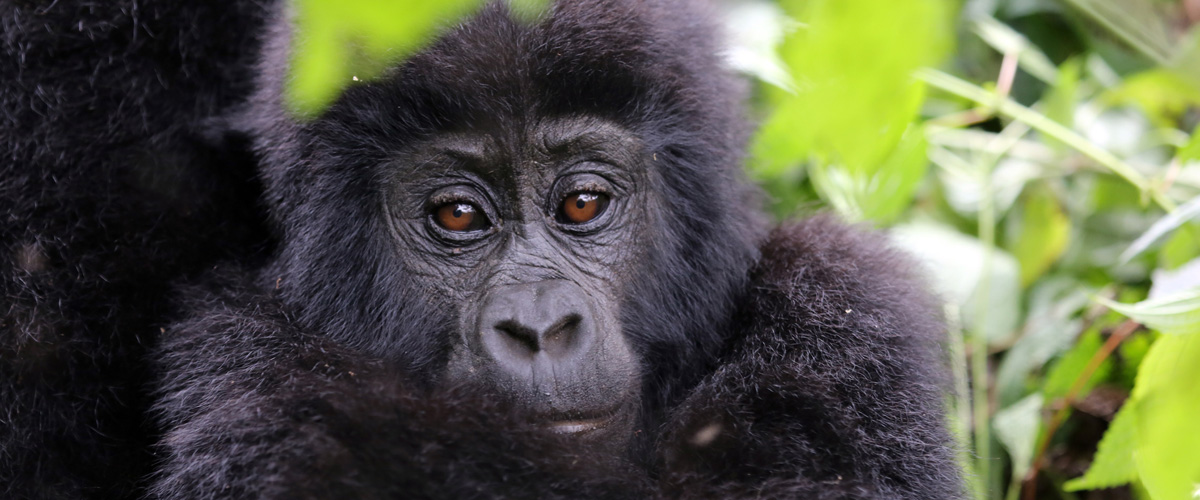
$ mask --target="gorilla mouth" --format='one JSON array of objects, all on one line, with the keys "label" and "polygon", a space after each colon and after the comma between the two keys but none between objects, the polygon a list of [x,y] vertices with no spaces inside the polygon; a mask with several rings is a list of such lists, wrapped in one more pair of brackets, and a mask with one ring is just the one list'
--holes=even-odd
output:
[{"label": "gorilla mouth", "polygon": [[621,406],[606,411],[584,414],[556,415],[546,419],[548,422],[544,425],[547,429],[558,434],[580,436],[606,428],[616,421],[621,412]]},{"label": "gorilla mouth", "polygon": [[590,419],[567,420],[553,421],[548,424],[547,428],[556,433],[571,435],[578,435],[606,427],[613,420],[614,414],[609,416]]}]

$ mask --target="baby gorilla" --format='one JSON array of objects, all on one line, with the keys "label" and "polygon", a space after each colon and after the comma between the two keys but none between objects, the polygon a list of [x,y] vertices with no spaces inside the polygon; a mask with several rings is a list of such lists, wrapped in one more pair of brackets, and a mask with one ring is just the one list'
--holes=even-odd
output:
[{"label": "baby gorilla", "polygon": [[[98,12],[64,1],[62,7],[4,12],[13,33],[7,56],[46,31],[84,29],[72,16],[101,15],[158,28],[91,37],[74,55],[88,85],[140,85],[159,93],[90,103],[114,132],[96,139],[96,154],[35,139],[45,196],[24,196],[13,234],[53,243],[85,229],[98,233],[75,252],[52,250],[41,268],[100,269],[95,290],[7,266],[5,277],[27,338],[53,326],[42,297],[97,298],[105,308],[76,310],[93,336],[29,351],[18,336],[0,343],[0,401],[14,417],[0,428],[0,472],[0,492],[22,497],[83,494],[169,498],[960,498],[965,495],[943,420],[939,309],[884,239],[821,216],[770,230],[741,168],[746,139],[742,84],[722,66],[714,29],[690,0],[562,0],[535,23],[514,22],[503,4],[493,4],[375,80],[353,83],[322,115],[299,121],[283,105],[291,33],[284,3],[235,2],[228,10],[186,4],[187,19],[155,6]],[[133,187],[115,184],[119,199],[92,203],[87,181],[60,197],[62,167],[90,161]],[[171,190],[174,169],[191,175],[249,164],[256,179],[237,190]],[[18,83],[0,88],[61,117],[71,114],[40,94],[61,73],[20,68]],[[62,215],[94,210],[114,221],[95,228],[74,220],[37,232],[47,198]],[[94,400],[96,418],[72,418],[47,396],[68,393],[72,409]],[[36,352],[60,353],[68,376],[50,377]],[[71,446],[35,448],[34,432],[71,436]],[[27,132],[15,126],[1,129],[18,154]],[[118,456],[140,459],[119,477],[107,478]],[[193,153],[191,127],[205,130],[206,156]],[[107,236],[125,219],[131,223],[122,247]],[[169,307],[156,290],[186,281]],[[141,57],[114,70],[108,50]],[[7,167],[0,185],[24,185],[24,175]],[[234,27],[258,34],[230,36],[235,45],[212,42]],[[157,208],[144,193],[179,193]],[[154,468],[146,484],[131,482],[141,467]],[[239,211],[219,211],[227,197],[239,203]],[[177,74],[158,60],[179,56]],[[262,225],[253,217],[254,201],[266,211]],[[205,256],[221,247],[224,265]],[[67,130],[70,120],[45,124]]]}]

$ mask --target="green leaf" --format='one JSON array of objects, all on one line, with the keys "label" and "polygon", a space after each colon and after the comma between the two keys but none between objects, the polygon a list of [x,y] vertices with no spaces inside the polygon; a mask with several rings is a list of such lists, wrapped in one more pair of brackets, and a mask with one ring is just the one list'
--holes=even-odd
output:
[{"label": "green leaf", "polygon": [[1200,160],[1200,124],[1193,130],[1188,142],[1177,152],[1176,159],[1182,163],[1193,161]]},{"label": "green leaf", "polygon": [[[1103,342],[1098,329],[1090,328],[1069,351],[1058,360],[1046,375],[1042,390],[1045,400],[1052,401],[1065,397],[1086,368],[1096,353],[1101,349]],[[1076,396],[1083,398],[1098,382],[1106,379],[1112,368],[1112,363],[1111,359],[1105,359],[1083,386],[1083,390]]]},{"label": "green leaf", "polygon": [[1044,187],[1027,191],[1025,200],[1021,207],[1020,228],[1015,242],[1010,249],[1020,264],[1020,278],[1022,286],[1027,286],[1043,274],[1062,254],[1066,248],[1070,231],[1070,222],[1053,192]]},{"label": "green leaf", "polygon": [[1033,459],[1033,453],[1040,430],[1041,417],[1040,413],[1043,405],[1043,400],[1040,394],[1035,393],[1024,398],[1010,406],[1000,410],[994,415],[992,424],[997,438],[1007,449],[1012,461],[1012,477],[1017,478],[1023,478],[1028,471]]},{"label": "green leaf", "polygon": [[1125,405],[1119,410],[1101,440],[1091,465],[1085,474],[1064,484],[1064,490],[1069,491],[1110,488],[1129,483],[1137,478],[1137,469],[1134,458],[1137,413],[1132,402],[1128,400]]},{"label": "green leaf", "polygon": [[1135,240],[1125,252],[1123,252],[1120,259],[1122,263],[1127,262],[1150,246],[1154,241],[1188,221],[1200,216],[1200,196],[1197,196],[1172,211],[1153,224],[1149,229]]},{"label": "green leaf", "polygon": [[1029,375],[1059,354],[1070,349],[1076,335],[1082,328],[1082,321],[1078,317],[1078,312],[1088,304],[1088,294],[1077,281],[1060,277],[1056,277],[1038,282],[1027,295],[1030,308],[1028,319],[1021,329],[1022,333],[1002,359],[996,373],[995,388],[997,401],[1002,406],[1010,404],[1020,398],[1028,392],[1027,380]]},{"label": "green leaf", "polygon": [[1167,334],[1182,335],[1200,333],[1200,287],[1189,290],[1178,292],[1162,297],[1149,299],[1133,304],[1123,304],[1101,297],[1095,297],[1096,301],[1149,327]]},{"label": "green leaf", "polygon": [[1132,105],[1136,106],[1156,125],[1162,127],[1175,127],[1186,111],[1200,105],[1200,90],[1176,74],[1164,69],[1153,69],[1127,78],[1116,88],[1103,95],[1103,101],[1107,106]]},{"label": "green leaf", "polygon": [[1173,270],[1191,261],[1200,255],[1200,225],[1194,224],[1185,224],[1178,228],[1163,244],[1158,255],[1159,266],[1167,270]]},{"label": "green leaf", "polygon": [[1042,102],[1042,111],[1049,118],[1069,128],[1074,127],[1075,112],[1080,100],[1080,78],[1082,70],[1081,59],[1070,59],[1060,67],[1053,85],[1048,91]]},{"label": "green leaf", "polygon": [[782,97],[753,142],[751,163],[755,177],[770,179],[789,177],[792,170],[806,165],[818,194],[851,219],[891,220],[907,205],[926,168],[924,135],[915,126],[924,97],[924,85],[911,77],[917,68],[938,63],[945,55],[952,39],[951,6],[940,0],[915,0],[900,3],[889,0],[784,0],[779,6],[804,25],[786,38],[780,53],[796,85],[796,94]]},{"label": "green leaf", "polygon": [[388,67],[398,62],[431,41],[436,30],[465,15],[480,4],[480,0],[413,0],[402,2],[386,0],[347,0],[335,2],[323,0],[297,0],[294,5],[295,28],[289,78],[285,92],[287,105],[292,112],[304,118],[318,115],[338,96],[344,87],[356,81],[366,81],[377,77]]},{"label": "green leaf", "polygon": [[816,192],[850,220],[872,220],[878,222],[889,222],[898,216],[908,204],[927,169],[926,144],[923,133],[919,130],[910,130],[902,139],[878,171],[870,174],[840,165],[810,164],[809,172]]},{"label": "green leaf", "polygon": [[1197,424],[1200,412],[1200,336],[1186,336],[1163,336],[1156,341],[1142,364],[1133,393],[1136,415],[1136,442],[1134,455],[1139,477],[1155,499],[1192,499],[1200,485],[1200,440]]}]

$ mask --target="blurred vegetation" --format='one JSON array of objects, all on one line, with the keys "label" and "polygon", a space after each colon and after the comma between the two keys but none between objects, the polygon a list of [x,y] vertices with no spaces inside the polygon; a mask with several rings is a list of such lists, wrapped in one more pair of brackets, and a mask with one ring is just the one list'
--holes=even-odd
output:
[{"label": "blurred vegetation", "polygon": [[[1200,119],[1200,0],[729,0],[722,4],[730,34],[729,63],[758,82],[750,113],[763,124],[753,143],[747,171],[770,194],[772,211],[781,218],[826,207],[849,219],[888,228],[895,241],[927,263],[935,285],[945,298],[955,379],[949,415],[962,448],[962,460],[976,499],[1200,499],[1200,137],[1195,132]],[[298,0],[299,45],[289,97],[297,113],[315,115],[352,79],[368,78],[421,46],[435,30],[479,5],[479,0],[371,1]],[[536,16],[546,2],[521,2],[526,15]]]}]

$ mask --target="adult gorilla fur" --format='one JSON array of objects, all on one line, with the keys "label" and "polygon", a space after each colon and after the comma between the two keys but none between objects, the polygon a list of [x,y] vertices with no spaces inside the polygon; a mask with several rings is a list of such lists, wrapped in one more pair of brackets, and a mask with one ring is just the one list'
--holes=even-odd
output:
[{"label": "adult gorilla fur", "polygon": [[[908,260],[886,247],[881,237],[819,217],[768,230],[739,171],[745,137],[738,84],[719,66],[711,30],[687,1],[565,0],[533,26],[510,20],[503,6],[491,6],[380,80],[353,86],[319,119],[299,122],[284,112],[280,96],[290,35],[279,6],[240,2],[95,3],[63,0],[51,4],[9,3],[0,16],[0,242],[3,246],[0,318],[0,495],[9,498],[958,498],[963,493],[942,419],[938,309],[913,278]],[[395,153],[430,135],[466,129],[512,129],[561,116],[616,124],[636,138],[649,156],[646,190],[669,202],[669,211],[644,214],[654,231],[639,235],[636,267],[624,270],[619,307],[622,329],[637,358],[642,397],[634,436],[620,453],[531,425],[511,402],[468,384],[440,384],[454,315],[408,272],[414,249],[395,248],[380,200]]]}]

